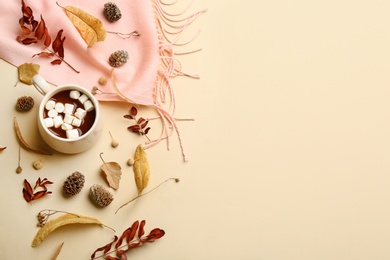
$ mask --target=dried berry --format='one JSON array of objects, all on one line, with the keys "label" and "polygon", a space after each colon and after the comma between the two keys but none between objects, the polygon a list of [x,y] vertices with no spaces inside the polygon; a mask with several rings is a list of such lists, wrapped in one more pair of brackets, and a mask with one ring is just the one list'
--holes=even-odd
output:
[{"label": "dried berry", "polygon": [[84,186],[85,180],[85,179],[84,175],[77,171],[75,171],[69,176],[67,178],[63,185],[63,190],[64,194],[68,196],[72,196],[78,194]]},{"label": "dried berry", "polygon": [[40,170],[43,166],[43,161],[41,160],[35,160],[33,163],[33,168],[36,170]]},{"label": "dried berry", "polygon": [[30,96],[22,96],[17,99],[16,105],[16,109],[23,112],[28,111],[32,109],[34,105],[34,99]]},{"label": "dried berry", "polygon": [[112,202],[113,198],[112,194],[108,191],[101,185],[97,184],[93,184],[95,185],[91,186],[89,193],[90,198],[93,202],[96,205],[100,207],[105,207],[109,205]]},{"label": "dried berry", "polygon": [[120,50],[111,54],[109,58],[109,64],[113,67],[118,67],[122,65],[127,62],[128,58],[128,52],[124,50]]},{"label": "dried berry", "polygon": [[101,85],[105,85],[107,82],[107,78],[105,76],[101,76],[98,81],[99,84]]},{"label": "dried berry", "polygon": [[109,21],[113,22],[118,20],[122,17],[121,12],[117,5],[115,3],[109,2],[105,4],[104,5],[104,9],[103,11],[105,16]]}]

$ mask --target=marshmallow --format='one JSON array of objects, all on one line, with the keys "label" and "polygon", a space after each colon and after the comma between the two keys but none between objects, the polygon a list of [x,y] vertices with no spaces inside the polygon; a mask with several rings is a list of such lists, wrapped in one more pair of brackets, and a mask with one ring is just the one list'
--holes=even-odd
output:
[{"label": "marshmallow", "polygon": [[46,127],[49,128],[54,126],[54,123],[53,118],[47,117],[49,118],[44,118],[43,120]]},{"label": "marshmallow", "polygon": [[76,127],[80,127],[82,122],[83,121],[77,118],[75,116],[72,122],[72,126]]},{"label": "marshmallow", "polygon": [[56,102],[54,100],[50,100],[45,104],[45,108],[48,110],[54,109]]},{"label": "marshmallow", "polygon": [[61,129],[67,131],[65,130],[69,130],[73,129],[73,126],[69,124],[65,123],[64,123],[61,125]]},{"label": "marshmallow", "polygon": [[59,128],[63,123],[63,121],[62,116],[58,115],[60,116],[57,116],[53,118],[54,126],[55,128]]},{"label": "marshmallow", "polygon": [[73,114],[74,106],[75,108],[74,104],[66,103],[65,102],[64,109],[64,113],[69,115]]},{"label": "marshmallow", "polygon": [[94,106],[91,100],[87,100],[83,105],[84,105],[84,109],[88,112],[92,111],[94,108]]},{"label": "marshmallow", "polygon": [[58,112],[54,109],[52,109],[48,111],[47,114],[49,117],[53,118],[57,116],[58,114]]},{"label": "marshmallow", "polygon": [[89,99],[87,95],[83,94],[77,99],[83,104]]},{"label": "marshmallow", "polygon": [[64,120],[64,123],[71,125],[75,117],[71,115],[67,114],[65,114],[64,117],[63,122]]},{"label": "marshmallow", "polygon": [[78,137],[79,137],[79,133],[77,129],[71,129],[66,131],[66,135],[68,139],[74,139]]},{"label": "marshmallow", "polygon": [[57,102],[55,105],[55,110],[59,113],[65,112],[64,111],[65,108],[63,103]]},{"label": "marshmallow", "polygon": [[74,114],[76,117],[82,120],[86,116],[87,112],[87,111],[81,108],[77,108],[75,113]]},{"label": "marshmallow", "polygon": [[69,95],[71,99],[78,99],[80,96],[81,95],[79,91],[75,90],[71,90],[70,93],[70,95]]}]

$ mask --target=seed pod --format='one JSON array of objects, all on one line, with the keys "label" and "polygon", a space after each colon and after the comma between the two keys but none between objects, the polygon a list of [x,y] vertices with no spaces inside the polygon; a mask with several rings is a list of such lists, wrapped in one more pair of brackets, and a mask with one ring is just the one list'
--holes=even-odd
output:
[{"label": "seed pod", "polygon": [[107,82],[107,78],[103,76],[101,76],[98,81],[99,84],[101,85],[105,85]]},{"label": "seed pod", "polygon": [[69,176],[68,176],[66,181],[64,183],[63,187],[63,191],[66,196],[73,196],[79,193],[82,189],[84,187],[85,179],[84,175],[77,171],[75,172],[74,172]]},{"label": "seed pod", "polygon": [[108,191],[101,185],[97,184],[95,184],[91,186],[89,193],[90,198],[95,205],[101,207],[105,207],[109,205],[112,202],[113,198],[112,194]]},{"label": "seed pod", "polygon": [[28,111],[32,109],[34,105],[34,99],[30,96],[22,96],[17,99],[16,105],[16,109],[19,111],[24,112]]},{"label": "seed pod", "polygon": [[118,67],[122,65],[127,62],[128,58],[128,52],[124,50],[120,50],[111,54],[109,58],[109,64],[113,67]]},{"label": "seed pod", "polygon": [[117,5],[115,3],[109,2],[105,4],[104,5],[104,9],[103,11],[105,16],[109,21],[113,22],[118,20],[122,17],[121,12]]}]

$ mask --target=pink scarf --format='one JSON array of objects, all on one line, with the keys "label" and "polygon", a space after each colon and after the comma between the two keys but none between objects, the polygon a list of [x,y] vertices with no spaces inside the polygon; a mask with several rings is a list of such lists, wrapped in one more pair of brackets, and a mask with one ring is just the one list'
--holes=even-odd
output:
[{"label": "pink scarf", "polygon": [[[184,159],[187,160],[177,126],[173,116],[175,111],[175,102],[174,91],[171,84],[171,78],[180,75],[198,77],[182,73],[180,66],[175,57],[173,49],[178,42],[185,29],[205,11],[201,11],[180,20],[174,15],[169,14],[163,10],[169,5],[159,0],[142,0],[124,1],[116,3],[122,14],[122,18],[114,22],[108,21],[103,13],[104,5],[108,0],[82,1],[61,0],[57,3],[64,7],[69,6],[74,6],[94,16],[102,21],[107,32],[117,32],[125,34],[137,30],[142,36],[135,36],[125,39],[114,33],[107,33],[106,39],[89,48],[67,16],[64,10],[53,1],[38,0],[25,0],[25,4],[32,9],[35,20],[40,20],[40,14],[44,19],[50,35],[53,41],[59,30],[63,29],[63,34],[66,38],[64,45],[64,58],[78,73],[64,63],[57,65],[51,65],[52,58],[32,56],[43,51],[43,45],[39,44],[24,45],[15,40],[17,36],[25,37],[18,22],[22,16],[21,1],[14,0],[10,1],[0,1],[0,9],[2,13],[0,17],[0,22],[3,26],[0,32],[0,57],[13,65],[18,66],[27,62],[41,65],[39,73],[49,82],[55,85],[70,83],[79,84],[91,90],[97,85],[101,91],[96,96],[99,101],[131,101],[136,104],[150,106],[156,109],[163,123],[163,130],[160,137],[147,143],[145,147],[151,146],[164,139],[168,140],[173,128],[178,135]],[[113,69],[108,62],[109,55],[119,50],[126,50],[129,55],[128,61],[120,67]],[[173,39],[169,40],[164,27],[174,28]],[[104,86],[98,86],[98,79],[102,76],[108,78],[108,84]],[[115,74],[115,80],[118,91],[112,86],[110,78]],[[166,100],[171,103],[164,104]]]}]

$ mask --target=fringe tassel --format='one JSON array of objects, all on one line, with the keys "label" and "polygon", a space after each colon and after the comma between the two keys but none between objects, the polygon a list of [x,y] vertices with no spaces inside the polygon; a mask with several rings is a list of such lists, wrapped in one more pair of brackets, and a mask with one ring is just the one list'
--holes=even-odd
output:
[{"label": "fringe tassel", "polygon": [[[182,12],[175,14],[170,14],[164,8],[170,6],[177,4],[178,0],[171,3],[166,3],[161,0],[152,0],[155,13],[155,17],[158,34],[159,46],[159,52],[161,64],[158,73],[157,82],[153,98],[155,103],[154,106],[158,113],[163,125],[160,137],[155,140],[147,142],[146,148],[155,145],[165,138],[167,141],[167,147],[170,148],[170,137],[175,131],[178,137],[182,154],[184,161],[188,161],[184,148],[183,141],[174,116],[176,108],[175,99],[175,93],[171,83],[171,79],[177,76],[185,76],[193,78],[199,78],[199,76],[185,73],[182,70],[181,63],[174,57],[177,55],[182,55],[194,53],[201,50],[199,49],[194,51],[183,53],[174,53],[174,47],[179,46],[184,46],[194,41],[199,34],[199,30],[189,41],[184,42],[180,42],[181,38],[186,30],[205,10],[197,12],[184,18],[179,18],[187,12],[194,2],[192,0]],[[162,104],[166,103],[169,97],[169,105],[167,109],[164,109]],[[171,40],[168,36],[175,37]]]}]

